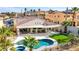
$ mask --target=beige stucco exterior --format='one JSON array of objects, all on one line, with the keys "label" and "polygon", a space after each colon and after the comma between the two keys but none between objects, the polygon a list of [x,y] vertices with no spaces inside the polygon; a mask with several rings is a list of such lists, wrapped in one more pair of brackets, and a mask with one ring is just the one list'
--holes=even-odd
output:
[{"label": "beige stucco exterior", "polygon": [[67,14],[66,14],[62,12],[56,12],[49,14],[49,13],[45,15],[45,19],[49,21],[55,22],[56,23],[60,23],[60,24],[64,22],[62,21],[69,20],[67,21],[72,21],[72,19],[75,23],[76,26],[79,26],[79,13],[76,13],[74,21],[73,19],[73,13]]}]

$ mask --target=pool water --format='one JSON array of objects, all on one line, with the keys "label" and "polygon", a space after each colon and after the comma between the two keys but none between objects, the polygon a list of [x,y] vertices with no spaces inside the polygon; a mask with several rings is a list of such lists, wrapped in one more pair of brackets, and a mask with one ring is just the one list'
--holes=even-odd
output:
[{"label": "pool water", "polygon": [[23,46],[18,46],[16,50],[19,51],[24,51],[25,49],[25,47]]},{"label": "pool water", "polygon": [[[52,40],[48,39],[43,39],[39,40],[39,43],[33,47],[33,49],[37,49],[43,46],[49,46],[53,44],[54,42]],[[18,46],[17,48],[16,46],[17,51],[24,51],[25,49],[24,45],[22,48],[22,46]],[[20,45],[22,42],[21,40]]]},{"label": "pool water", "polygon": [[38,45],[34,46],[34,49],[40,48],[42,46],[48,46],[53,44],[54,42],[52,40],[46,39],[42,39],[41,41],[40,39]]}]

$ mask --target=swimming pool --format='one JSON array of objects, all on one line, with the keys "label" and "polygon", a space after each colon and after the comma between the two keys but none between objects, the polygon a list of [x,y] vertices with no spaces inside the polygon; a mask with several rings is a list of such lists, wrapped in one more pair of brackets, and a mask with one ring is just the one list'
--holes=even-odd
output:
[{"label": "swimming pool", "polygon": [[34,46],[34,50],[35,49],[39,48],[43,46],[48,46],[53,44],[54,42],[52,40],[48,39],[43,39],[39,40],[39,41],[38,45]]},{"label": "swimming pool", "polygon": [[17,48],[16,46],[16,51],[24,51],[25,49],[25,47],[23,46],[18,46]]},{"label": "swimming pool", "polygon": [[[44,46],[49,46],[54,44],[54,41],[49,39],[39,39],[38,42],[38,44],[33,47],[33,49],[37,49]],[[22,45],[22,41],[21,40],[19,44],[17,44],[18,46],[16,48],[17,51],[25,51],[25,48],[27,48]],[[21,45],[23,46],[20,46]]]}]

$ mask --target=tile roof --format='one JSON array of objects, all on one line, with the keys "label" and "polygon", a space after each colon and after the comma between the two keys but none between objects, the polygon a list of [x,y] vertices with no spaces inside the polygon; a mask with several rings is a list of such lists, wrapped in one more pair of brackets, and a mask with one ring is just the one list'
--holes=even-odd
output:
[{"label": "tile roof", "polygon": [[16,26],[17,28],[22,27],[26,27],[30,26],[28,27],[33,26],[31,27],[35,26],[37,27],[37,26],[41,27],[39,26],[48,26],[57,25],[55,23],[46,21],[45,19],[42,19],[38,17],[31,16],[29,17],[21,17],[16,19],[16,23],[17,25]]}]

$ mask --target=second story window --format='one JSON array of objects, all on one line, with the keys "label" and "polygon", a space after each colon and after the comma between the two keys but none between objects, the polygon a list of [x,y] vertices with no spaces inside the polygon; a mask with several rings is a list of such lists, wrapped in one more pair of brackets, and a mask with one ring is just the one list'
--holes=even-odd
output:
[{"label": "second story window", "polygon": [[54,17],[56,17],[55,15]]},{"label": "second story window", "polygon": [[70,15],[67,15],[67,17],[70,17]]},{"label": "second story window", "polygon": [[59,17],[59,16],[58,15],[58,17]]},{"label": "second story window", "polygon": [[64,17],[66,17],[65,15]]},{"label": "second story window", "polygon": [[70,17],[70,15],[66,15],[63,17]]}]

